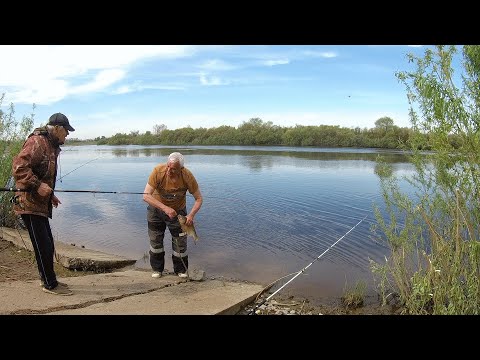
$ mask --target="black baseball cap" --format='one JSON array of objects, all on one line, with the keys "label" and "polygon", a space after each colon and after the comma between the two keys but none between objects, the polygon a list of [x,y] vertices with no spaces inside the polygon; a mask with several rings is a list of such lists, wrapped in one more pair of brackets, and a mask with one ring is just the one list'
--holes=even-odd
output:
[{"label": "black baseball cap", "polygon": [[48,125],[57,125],[65,127],[68,131],[75,131],[75,130],[70,124],[68,119],[64,114],[60,113],[54,113],[49,119]]}]

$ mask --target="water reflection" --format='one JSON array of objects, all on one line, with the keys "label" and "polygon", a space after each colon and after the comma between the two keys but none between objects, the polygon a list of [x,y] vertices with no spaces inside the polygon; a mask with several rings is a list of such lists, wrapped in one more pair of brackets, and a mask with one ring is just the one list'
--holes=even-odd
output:
[{"label": "water reflection", "polygon": [[[220,275],[268,284],[285,275],[300,270],[326,250],[363,218],[368,216],[360,225],[293,282],[286,291],[309,297],[340,296],[347,282],[352,285],[358,278],[372,284],[372,276],[369,270],[369,259],[381,260],[388,249],[371,237],[370,226],[374,223],[373,204],[382,202],[378,177],[375,173],[377,156],[381,153],[394,172],[408,173],[412,170],[403,153],[363,149],[357,150],[287,148],[227,147],[81,146],[68,148],[62,155],[61,164],[63,174],[78,168],[57,184],[57,189],[91,189],[105,191],[142,192],[151,171],[155,165],[166,160],[170,152],[181,151],[186,157],[185,166],[195,174],[204,196],[204,205],[196,217],[196,228],[200,238],[196,245],[189,240],[189,248],[191,268],[201,268],[211,275]],[[66,243],[78,243],[88,248],[138,259],[137,266],[149,268],[148,259],[144,258],[149,246],[146,224],[146,206],[141,195],[59,193],[63,205],[54,211],[52,226],[55,238]],[[168,260],[171,239],[167,231],[165,242]],[[186,207],[191,208],[194,199],[188,195]],[[85,166],[79,166],[93,159],[98,159]],[[166,267],[172,267],[167,260]]]},{"label": "water reflection", "polygon": [[225,155],[262,156],[268,155],[272,156],[301,158],[323,160],[362,160],[375,161],[378,155],[384,156],[388,162],[406,162],[408,154],[401,151],[389,151],[378,149],[354,149],[306,148],[272,147],[266,147],[259,149],[259,147],[224,147],[220,148],[200,147],[181,148],[175,147],[147,147],[125,146],[99,146],[95,151],[104,151],[111,152],[115,157],[130,156],[138,157],[139,155],[148,157],[153,156],[161,157],[168,156],[171,152],[178,151],[188,155]]}]

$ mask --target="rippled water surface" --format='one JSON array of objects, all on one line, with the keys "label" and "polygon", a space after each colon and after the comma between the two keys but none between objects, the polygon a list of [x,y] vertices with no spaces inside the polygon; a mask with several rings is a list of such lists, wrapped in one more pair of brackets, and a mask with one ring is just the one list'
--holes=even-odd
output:
[{"label": "rippled water surface", "polygon": [[[409,174],[411,169],[402,153],[364,149],[320,149],[256,147],[216,147],[64,146],[61,155],[56,190],[85,190],[141,193],[154,166],[165,161],[171,152],[180,150],[186,157],[185,165],[197,177],[205,202],[196,217],[196,229],[200,239],[196,244],[188,238],[190,269],[204,269],[208,276],[220,276],[236,278],[267,284],[288,274],[298,272],[314,261],[308,269],[285,287],[285,292],[312,298],[340,296],[346,286],[353,286],[359,279],[372,286],[372,277],[369,267],[369,259],[381,260],[388,250],[373,238],[369,227],[376,222],[373,213],[373,202],[383,207],[378,178],[374,173],[377,155],[382,153],[398,173]],[[51,223],[54,236],[58,241],[136,259],[138,267],[149,269],[146,205],[140,194],[114,194],[57,192],[62,203],[54,212]],[[171,270],[171,238],[167,230],[165,239],[166,257],[166,268]],[[191,208],[194,199],[189,194],[186,207]],[[347,236],[343,236],[364,218]]]}]

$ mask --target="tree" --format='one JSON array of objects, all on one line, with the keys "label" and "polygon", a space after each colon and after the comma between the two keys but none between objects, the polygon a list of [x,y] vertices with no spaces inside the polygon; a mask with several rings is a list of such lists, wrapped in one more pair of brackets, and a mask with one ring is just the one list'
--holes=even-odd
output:
[{"label": "tree", "polygon": [[155,135],[159,135],[163,132],[161,131],[167,130],[167,126],[163,124],[158,125],[157,123],[156,126],[155,124],[153,128],[153,132]]},{"label": "tree", "polygon": [[394,125],[394,120],[389,117],[382,117],[375,121],[375,127],[383,130],[386,132],[390,129],[392,129]]},{"label": "tree", "polygon": [[[395,75],[405,85],[410,106],[410,119],[414,130],[410,143],[415,171],[412,177],[405,178],[415,191],[408,194],[400,189],[398,182],[388,171],[379,171],[388,216],[385,220],[376,206],[375,210],[378,226],[383,232],[391,251],[390,257],[383,266],[372,262],[372,270],[381,277],[382,293],[397,294],[407,313],[416,314],[480,314],[480,250],[479,233],[480,207],[480,146],[479,122],[480,108],[480,45],[462,46],[461,58],[456,57],[459,48],[452,46],[438,46],[426,50],[423,57],[408,56],[410,62],[416,66],[416,70],[399,72]],[[418,150],[427,138],[432,152],[426,155]],[[456,77],[452,63],[458,59],[463,71]],[[455,134],[455,145],[448,140]]]},{"label": "tree", "polygon": [[[33,127],[33,123],[35,104],[33,105],[32,114],[29,116],[24,116],[20,122],[16,118],[14,105],[10,104],[8,113],[0,110],[0,179],[0,187],[10,187],[15,185],[10,183],[12,160],[15,155],[19,152],[27,135],[29,134]],[[17,223],[16,219],[11,209],[11,205],[10,200],[12,193],[4,192],[0,194],[0,226],[14,227]],[[0,95],[0,107],[2,104],[5,94]]]}]

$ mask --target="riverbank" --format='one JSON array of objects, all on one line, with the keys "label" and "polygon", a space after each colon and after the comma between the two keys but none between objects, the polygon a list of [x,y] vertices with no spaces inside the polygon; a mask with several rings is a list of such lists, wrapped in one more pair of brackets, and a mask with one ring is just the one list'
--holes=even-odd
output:
[{"label": "riverbank", "polygon": [[[256,309],[256,314],[263,315],[339,315],[345,314],[352,315],[389,315],[397,313],[389,306],[383,306],[374,298],[366,298],[364,306],[354,309],[345,309],[342,305],[340,299],[331,299],[322,304],[318,304],[312,305],[308,299],[301,298],[283,294],[277,294]],[[24,281],[39,280],[38,272],[34,256],[31,251],[18,247],[6,240],[0,238],[0,282]],[[95,274],[95,271],[76,271],[70,270],[57,263],[55,266],[55,270],[59,278],[84,276]],[[239,315],[248,314],[256,305],[252,304],[238,312]],[[266,290],[258,300],[256,304],[260,303],[273,293]]]}]

